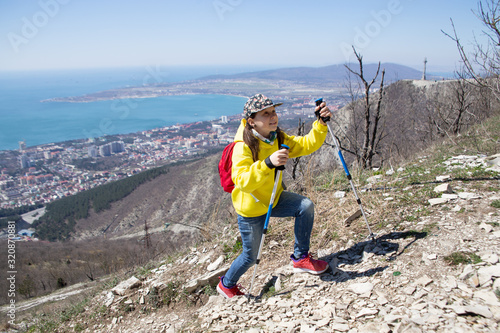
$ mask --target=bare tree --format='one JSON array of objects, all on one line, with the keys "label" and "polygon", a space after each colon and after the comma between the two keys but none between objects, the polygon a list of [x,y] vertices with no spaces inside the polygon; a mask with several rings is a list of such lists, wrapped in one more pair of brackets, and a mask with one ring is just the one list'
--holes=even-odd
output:
[{"label": "bare tree", "polygon": [[[346,69],[352,74],[356,76],[361,87],[362,95],[362,100],[360,103],[352,102],[350,106],[351,112],[351,126],[355,127],[351,133],[350,138],[347,138],[350,147],[342,147],[345,151],[354,155],[359,165],[364,169],[372,167],[374,156],[379,153],[378,149],[380,142],[384,135],[383,131],[380,128],[382,113],[381,114],[384,89],[384,82],[385,70],[382,70],[380,84],[376,97],[371,96],[372,87],[380,73],[380,62],[379,62],[376,73],[372,80],[368,82],[365,77],[363,69],[363,59],[353,46],[353,50],[359,64],[359,73],[352,69],[347,65],[345,65]],[[361,104],[361,114],[357,113],[356,108]],[[351,95],[354,90],[351,84],[349,84]],[[356,98],[352,94],[352,101]],[[361,122],[361,128],[357,129]]]},{"label": "bare tree", "polygon": [[477,18],[481,21],[485,28],[482,32],[486,40],[483,44],[476,38],[474,38],[473,49],[469,54],[465,48],[459,37],[452,19],[450,19],[453,32],[451,33],[442,32],[456,43],[458,51],[462,61],[463,71],[457,73],[460,78],[470,80],[470,82],[480,87],[485,87],[492,91],[497,100],[500,100],[500,82],[499,78],[500,72],[500,54],[498,49],[500,45],[500,0],[487,0],[478,2],[478,7],[476,11],[473,11]]},{"label": "bare tree", "polygon": [[[292,160],[292,179],[295,180],[296,180],[296,174],[298,166],[300,162],[300,157],[299,157]],[[304,135],[305,131],[304,128],[305,124],[300,118],[299,120],[297,130],[297,136],[301,136]]]}]

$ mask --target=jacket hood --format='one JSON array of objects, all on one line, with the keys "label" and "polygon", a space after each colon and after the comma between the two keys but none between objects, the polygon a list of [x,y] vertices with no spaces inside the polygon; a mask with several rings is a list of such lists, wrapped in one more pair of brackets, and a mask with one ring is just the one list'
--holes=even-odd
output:
[{"label": "jacket hood", "polygon": [[235,136],[234,141],[243,141],[243,132],[247,122],[246,119],[243,118],[241,121],[240,125]]}]

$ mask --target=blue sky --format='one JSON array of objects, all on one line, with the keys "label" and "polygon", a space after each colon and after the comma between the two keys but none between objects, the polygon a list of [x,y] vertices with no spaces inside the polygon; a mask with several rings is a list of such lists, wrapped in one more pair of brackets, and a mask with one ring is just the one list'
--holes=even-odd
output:
[{"label": "blue sky", "polygon": [[483,26],[470,10],[477,9],[477,1],[427,0],[366,0],[350,1],[324,0],[311,1],[297,0],[140,0],[42,0],[36,1],[0,0],[0,70],[65,69],[140,66],[212,66],[243,65],[258,67],[321,66],[344,63],[355,60],[349,46],[354,45],[363,56],[365,62],[393,62],[421,69],[423,60],[427,56],[429,71],[453,71],[460,64],[455,44],[440,31],[451,31],[450,17],[454,20],[458,32],[466,47],[473,41],[473,32],[479,37]]}]

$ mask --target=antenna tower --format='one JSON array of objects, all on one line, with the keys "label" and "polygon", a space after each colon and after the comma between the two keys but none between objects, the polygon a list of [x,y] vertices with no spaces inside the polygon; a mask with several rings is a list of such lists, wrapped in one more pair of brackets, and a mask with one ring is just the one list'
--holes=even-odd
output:
[{"label": "antenna tower", "polygon": [[426,70],[427,58],[424,58],[424,67],[423,71],[422,80],[426,80]]}]

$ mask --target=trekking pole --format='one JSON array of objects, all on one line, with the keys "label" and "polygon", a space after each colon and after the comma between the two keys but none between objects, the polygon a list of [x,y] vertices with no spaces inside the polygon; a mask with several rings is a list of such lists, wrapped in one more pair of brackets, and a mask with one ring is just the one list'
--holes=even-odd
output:
[{"label": "trekking pole", "polygon": [[[334,135],[328,122],[330,119],[330,117],[322,117],[323,122],[325,122],[331,135],[333,141],[335,145],[338,155],[347,177],[349,181],[354,194],[361,211],[363,217],[365,221],[368,228],[370,235],[366,238],[370,237],[374,241],[376,235],[372,231],[370,227],[360,199],[358,195],[351,176],[348,169],[342,154],[339,143]],[[319,106],[323,101],[322,97],[314,102]],[[317,111],[317,115],[319,115],[319,111]]]},{"label": "trekking pole", "polygon": [[[282,165],[277,167],[276,166],[277,172],[274,184],[273,190],[271,196],[267,214],[266,217],[263,231],[256,262],[251,282],[250,288],[248,292],[248,302],[250,299],[251,291],[253,286],[258,264],[259,264],[262,250],[270,218],[277,189],[282,172],[286,166]],[[282,144],[280,148],[290,149],[287,145]]]}]

